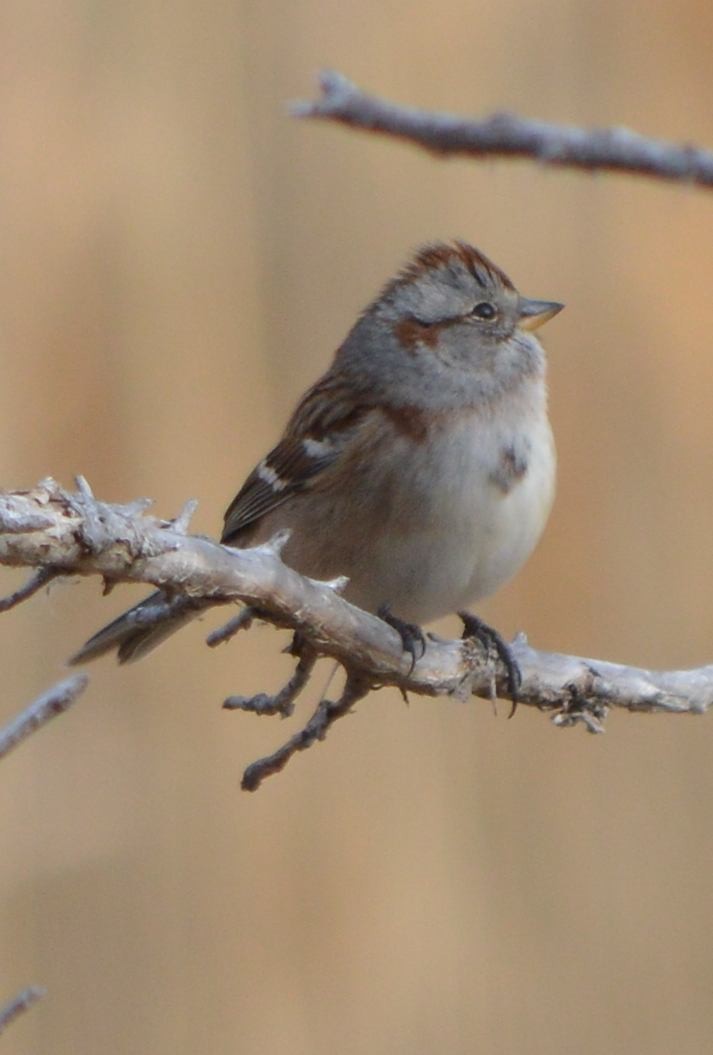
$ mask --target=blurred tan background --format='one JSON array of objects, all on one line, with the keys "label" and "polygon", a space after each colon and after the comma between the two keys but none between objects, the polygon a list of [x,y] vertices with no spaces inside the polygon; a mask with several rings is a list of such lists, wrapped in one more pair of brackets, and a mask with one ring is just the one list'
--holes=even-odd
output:
[{"label": "blurred tan background", "polygon": [[[225,505],[370,297],[419,241],[456,235],[473,241],[504,267],[527,294],[564,300],[568,310],[545,331],[560,468],[559,494],[547,535],[528,567],[480,613],[508,633],[524,627],[536,645],[664,668],[713,660],[713,363],[710,350],[713,197],[702,192],[629,178],[549,172],[528,163],[440,162],[409,146],[286,117],[287,100],[313,95],[317,68],[331,64],[371,90],[412,104],[479,113],[498,107],[577,124],[623,123],[651,135],[712,144],[711,5],[695,0],[623,4],[598,0],[391,2],[91,3],[6,0],[0,14],[1,262],[0,484],[14,487],[82,471],[106,500],[152,496],[164,516],[198,496],[197,530],[217,533]],[[3,1054],[374,1054],[699,1055],[713,1046],[713,720],[612,715],[605,738],[555,730],[543,715],[521,709],[511,723],[483,702],[401,701],[383,691],[252,797],[237,790],[243,766],[283,741],[292,725],[219,710],[225,694],[275,688],[287,668],[280,635],[263,627],[213,654],[202,643],[214,616],[133,669],[99,664],[83,701],[4,762],[0,771],[0,1000],[31,981],[47,985],[48,997],[1,1038]],[[139,593],[124,588],[102,601],[97,581],[56,588],[1,619],[2,722],[61,675],[69,651]],[[4,593],[18,578],[2,571]]]}]

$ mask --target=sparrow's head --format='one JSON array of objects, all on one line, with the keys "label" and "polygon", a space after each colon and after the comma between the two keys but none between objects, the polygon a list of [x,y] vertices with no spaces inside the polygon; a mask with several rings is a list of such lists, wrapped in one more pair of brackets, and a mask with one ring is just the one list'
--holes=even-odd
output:
[{"label": "sparrow's head", "polygon": [[370,392],[381,390],[383,399],[404,404],[472,405],[512,389],[526,377],[544,374],[544,353],[533,331],[562,309],[560,303],[528,299],[520,295],[508,277],[481,252],[462,241],[424,246],[366,309],[337,354],[338,367],[348,372],[356,384]]},{"label": "sparrow's head", "polygon": [[560,311],[564,305],[554,302],[529,299],[520,295],[507,275],[478,250],[463,242],[457,241],[451,244],[434,244],[421,248],[412,260],[386,288],[374,305],[380,315],[391,321],[396,338],[406,347],[421,345],[446,354],[449,347],[477,350],[508,339],[518,330],[534,331]]}]

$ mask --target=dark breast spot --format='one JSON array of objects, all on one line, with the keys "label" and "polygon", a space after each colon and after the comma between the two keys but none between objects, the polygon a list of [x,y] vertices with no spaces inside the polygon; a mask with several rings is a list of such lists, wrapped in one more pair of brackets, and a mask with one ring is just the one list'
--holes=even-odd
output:
[{"label": "dark breast spot", "polygon": [[497,466],[490,475],[491,482],[501,490],[503,494],[508,494],[518,482],[522,480],[527,472],[529,463],[528,456],[528,451],[526,447],[517,448],[513,445],[506,445],[501,451]]}]

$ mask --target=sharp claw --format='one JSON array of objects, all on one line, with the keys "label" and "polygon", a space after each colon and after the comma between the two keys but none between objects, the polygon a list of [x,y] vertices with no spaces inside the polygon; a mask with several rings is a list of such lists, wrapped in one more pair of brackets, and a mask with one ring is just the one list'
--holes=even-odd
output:
[{"label": "sharp claw", "polygon": [[512,701],[512,705],[508,718],[512,718],[517,708],[519,693],[522,682],[522,677],[520,669],[513,657],[511,649],[498,632],[477,617],[467,612],[458,612],[464,624],[462,639],[473,637],[478,640],[487,653],[490,649],[494,649],[501,664],[504,669],[506,684]]},{"label": "sharp claw", "polygon": [[388,604],[384,604],[377,611],[378,616],[398,633],[401,638],[403,650],[410,655],[411,659],[408,674],[409,678],[413,672],[417,661],[423,657],[426,651],[427,643],[426,637],[423,631],[418,625],[406,622],[393,615]]}]

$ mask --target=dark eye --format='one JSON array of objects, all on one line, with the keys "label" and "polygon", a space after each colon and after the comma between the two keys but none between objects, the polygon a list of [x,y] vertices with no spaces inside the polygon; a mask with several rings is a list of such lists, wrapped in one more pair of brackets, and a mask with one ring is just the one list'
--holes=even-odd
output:
[{"label": "dark eye", "polygon": [[496,316],[497,311],[494,305],[489,302],[479,302],[472,310],[471,315],[484,320],[491,320]]}]

